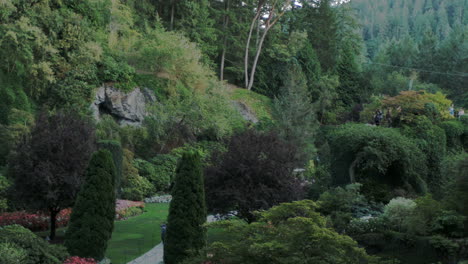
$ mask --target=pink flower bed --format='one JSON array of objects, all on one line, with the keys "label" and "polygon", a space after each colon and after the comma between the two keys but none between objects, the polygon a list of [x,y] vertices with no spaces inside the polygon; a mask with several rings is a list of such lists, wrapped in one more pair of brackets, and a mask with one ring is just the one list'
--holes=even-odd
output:
[{"label": "pink flower bed", "polygon": [[135,207],[144,208],[145,205],[144,202],[138,201],[121,200],[117,200],[116,203],[116,219],[119,220],[123,219],[126,211],[128,208]]},{"label": "pink flower bed", "polygon": [[97,263],[94,259],[90,258],[82,258],[75,256],[71,257],[70,257],[63,262],[63,264],[95,264]]},{"label": "pink flower bed", "polygon": [[[4,226],[16,224],[20,225],[33,231],[45,231],[49,229],[50,222],[50,218],[48,214],[44,212],[30,213],[23,211],[17,211],[19,212],[6,213],[0,214],[0,226]],[[57,228],[67,226],[70,219],[71,209],[70,208],[62,210],[58,213],[56,220],[56,224]]]}]

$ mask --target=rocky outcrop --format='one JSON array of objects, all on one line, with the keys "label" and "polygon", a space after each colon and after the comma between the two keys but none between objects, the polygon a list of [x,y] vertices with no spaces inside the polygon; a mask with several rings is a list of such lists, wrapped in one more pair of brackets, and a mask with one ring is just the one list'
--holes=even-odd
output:
[{"label": "rocky outcrop", "polygon": [[135,88],[133,91],[126,93],[117,89],[111,85],[106,85],[106,84],[98,89],[94,101],[91,106],[95,119],[99,121],[102,117],[102,116],[107,114],[112,116],[120,125],[125,125],[140,126],[147,113],[146,108],[148,104],[156,101],[156,98],[152,91],[146,88]]},{"label": "rocky outcrop", "polygon": [[256,123],[259,121],[256,115],[249,106],[244,103],[240,101],[232,101],[232,102],[234,106],[241,115],[243,118],[243,119],[247,121],[255,124]]}]

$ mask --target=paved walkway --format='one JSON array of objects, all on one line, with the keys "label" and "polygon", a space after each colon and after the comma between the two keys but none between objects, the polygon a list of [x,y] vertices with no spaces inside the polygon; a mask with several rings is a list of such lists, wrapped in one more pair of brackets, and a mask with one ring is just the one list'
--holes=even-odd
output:
[{"label": "paved walkway", "polygon": [[[163,255],[164,251],[162,242],[143,255],[132,261],[127,263],[128,264],[158,264],[163,263]],[[215,217],[211,215],[210,214],[207,218],[207,222],[210,223],[216,221]]]},{"label": "paved walkway", "polygon": [[132,261],[127,263],[128,264],[158,264],[163,263],[163,244],[161,243],[143,255]]}]

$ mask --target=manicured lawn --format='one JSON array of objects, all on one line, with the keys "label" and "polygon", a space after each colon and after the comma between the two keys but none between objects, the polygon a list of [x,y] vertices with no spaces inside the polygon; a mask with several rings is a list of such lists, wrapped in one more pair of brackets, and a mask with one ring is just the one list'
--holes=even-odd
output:
[{"label": "manicured lawn", "polygon": [[161,242],[160,227],[161,223],[167,219],[169,204],[146,204],[145,209],[146,212],[139,216],[133,217],[127,220],[115,222],[115,228],[108,246],[106,257],[110,258],[113,264],[124,264],[142,255]]}]

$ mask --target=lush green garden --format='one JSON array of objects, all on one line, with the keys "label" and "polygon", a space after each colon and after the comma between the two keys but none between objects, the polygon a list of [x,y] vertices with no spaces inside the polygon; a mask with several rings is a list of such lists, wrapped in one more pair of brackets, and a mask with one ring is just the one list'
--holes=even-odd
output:
[{"label": "lush green garden", "polygon": [[[92,264],[109,257],[114,264],[127,263],[161,242],[161,224],[167,220],[165,264],[260,264],[330,263],[363,264],[459,264],[468,259],[468,116],[463,112],[468,105],[468,3],[464,0],[359,0],[347,1],[329,0],[297,1],[275,0],[248,1],[228,0],[173,1],[153,0],[50,0],[46,1],[0,0],[0,209],[0,264]],[[205,225],[206,214],[228,215],[231,219]],[[152,203],[162,196],[171,194],[172,203]]]}]

